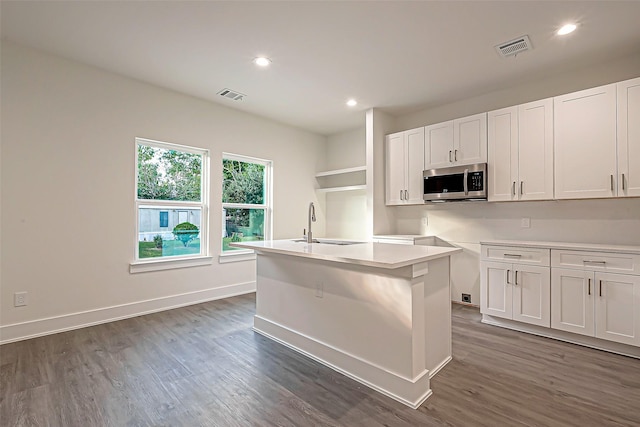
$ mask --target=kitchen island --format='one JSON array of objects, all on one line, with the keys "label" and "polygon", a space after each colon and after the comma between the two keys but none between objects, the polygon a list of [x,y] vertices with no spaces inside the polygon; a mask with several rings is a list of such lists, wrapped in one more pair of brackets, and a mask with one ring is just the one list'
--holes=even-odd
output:
[{"label": "kitchen island", "polygon": [[256,250],[257,258],[257,291],[254,330],[302,353],[372,388],[415,409],[431,395],[430,378],[451,360],[451,321],[450,314],[449,257],[462,249],[430,246],[407,246],[379,243],[335,244],[285,240],[233,243],[237,247]]}]

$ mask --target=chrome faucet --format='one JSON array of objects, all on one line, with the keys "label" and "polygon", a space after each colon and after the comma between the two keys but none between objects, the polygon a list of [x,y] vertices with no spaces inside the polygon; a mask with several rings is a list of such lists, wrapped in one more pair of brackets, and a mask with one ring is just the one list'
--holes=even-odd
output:
[{"label": "chrome faucet", "polygon": [[307,243],[313,243],[313,238],[311,229],[312,227],[312,222],[316,221],[315,211],[315,207],[313,202],[312,201],[309,205],[308,218],[308,232],[306,237],[307,241]]}]

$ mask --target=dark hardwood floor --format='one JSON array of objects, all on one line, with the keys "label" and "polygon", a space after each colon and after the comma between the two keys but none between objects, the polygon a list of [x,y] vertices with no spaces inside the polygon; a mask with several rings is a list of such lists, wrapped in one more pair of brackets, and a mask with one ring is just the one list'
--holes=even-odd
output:
[{"label": "dark hardwood floor", "polygon": [[256,296],[252,294],[0,346],[0,426],[418,426],[640,426],[640,360],[481,324],[477,308],[453,305],[453,361],[432,380],[434,395],[415,411],[251,331]]}]

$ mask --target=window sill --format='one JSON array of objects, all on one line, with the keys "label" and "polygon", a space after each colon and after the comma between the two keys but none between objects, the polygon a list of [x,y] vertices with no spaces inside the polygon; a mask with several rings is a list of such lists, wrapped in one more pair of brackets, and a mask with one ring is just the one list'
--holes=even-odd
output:
[{"label": "window sill", "polygon": [[183,268],[199,266],[212,265],[212,256],[200,256],[195,257],[172,259],[166,259],[130,262],[130,274],[140,273],[154,271]]},{"label": "window sill", "polygon": [[252,250],[244,250],[242,251],[237,251],[225,253],[219,255],[219,264],[225,263],[238,262],[256,260],[256,253]]}]

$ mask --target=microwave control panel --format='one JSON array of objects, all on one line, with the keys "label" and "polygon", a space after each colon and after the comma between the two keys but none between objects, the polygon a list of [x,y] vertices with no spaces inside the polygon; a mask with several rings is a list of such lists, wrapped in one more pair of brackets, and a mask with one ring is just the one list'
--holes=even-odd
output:
[{"label": "microwave control panel", "polygon": [[478,171],[476,172],[470,172],[467,177],[468,183],[468,191],[482,191],[484,182],[483,177],[483,171]]}]

